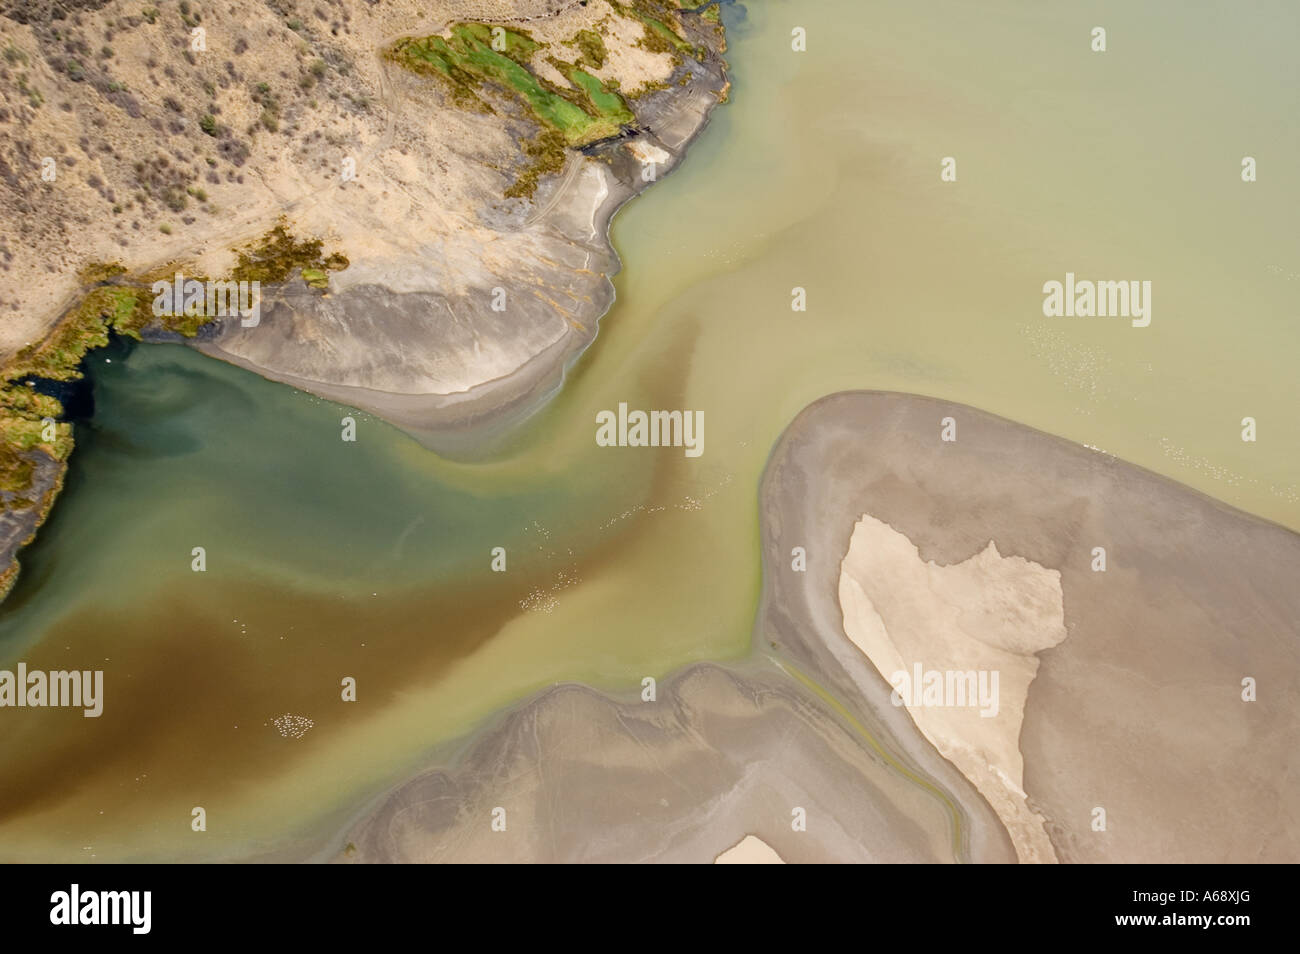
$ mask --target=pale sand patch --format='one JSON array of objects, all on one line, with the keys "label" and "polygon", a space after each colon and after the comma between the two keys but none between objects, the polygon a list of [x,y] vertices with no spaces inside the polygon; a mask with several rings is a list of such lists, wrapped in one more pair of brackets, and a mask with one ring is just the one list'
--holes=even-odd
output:
[{"label": "pale sand patch", "polygon": [[923,735],[971,781],[1005,824],[1021,862],[1055,862],[1057,858],[1040,816],[1029,808],[1023,788],[1023,759],[1018,745],[1028,688],[1038,670],[1037,652],[1056,646],[1066,638],[1060,573],[1022,558],[1000,555],[994,542],[962,563],[945,566],[922,560],[917,547],[903,534],[866,513],[855,526],[838,584],[846,634],[892,685],[899,686],[894,673],[912,673],[919,662],[923,671],[997,673],[997,706],[922,704],[918,693],[902,700]]},{"label": "pale sand patch", "polygon": [[671,158],[670,154],[665,150],[651,143],[639,140],[634,140],[627,143],[627,150],[641,163],[665,163]]},{"label": "pale sand patch", "polygon": [[717,856],[714,861],[715,864],[786,864],[783,858],[769,845],[758,837],[751,834],[746,836],[739,842]]}]

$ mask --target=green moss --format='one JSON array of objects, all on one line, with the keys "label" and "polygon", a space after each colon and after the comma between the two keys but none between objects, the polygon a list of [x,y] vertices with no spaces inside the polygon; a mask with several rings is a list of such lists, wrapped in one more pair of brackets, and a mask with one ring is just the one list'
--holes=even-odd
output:
[{"label": "green moss", "polygon": [[653,92],[669,89],[669,84],[663,81],[648,81],[640,87],[628,93],[628,99],[637,100]]},{"label": "green moss", "polygon": [[704,51],[698,49],[669,25],[676,21],[680,5],[670,0],[626,0],[622,2],[610,0],[611,7],[621,15],[640,20],[645,26],[645,35],[637,44],[651,52],[668,53],[673,57],[674,67],[680,65],[683,54],[699,60],[704,57]]},{"label": "green moss", "polygon": [[328,275],[324,269],[310,268],[302,268],[302,277],[305,283],[314,288],[321,289],[328,289]]},{"label": "green moss", "polygon": [[126,268],[118,262],[91,262],[82,268],[77,274],[80,281],[84,284],[101,284],[125,274]]},{"label": "green moss", "polygon": [[607,50],[601,35],[593,30],[582,30],[577,35],[575,41],[582,55],[582,63],[594,69],[599,69],[603,67],[607,56]]},{"label": "green moss", "polygon": [[564,137],[556,130],[543,130],[538,137],[523,144],[524,153],[531,160],[504,194],[508,198],[514,197],[529,198],[534,194],[540,178],[545,175],[558,173],[563,169],[566,152]]},{"label": "green moss", "polygon": [[[557,89],[536,76],[527,66],[522,54],[529,48],[521,44],[513,45],[514,57],[493,50],[478,35],[483,28],[473,25],[453,28],[453,38],[450,42],[440,37],[431,37],[408,48],[408,56],[421,57],[436,64],[444,74],[471,83],[474,94],[483,85],[492,84],[519,95],[542,125],[563,133],[569,145],[581,145],[608,135],[609,126],[628,114],[622,101],[614,97],[612,113],[596,108],[589,112],[577,90]],[[509,41],[507,51],[513,50]],[[514,36],[507,30],[507,38]]]},{"label": "green moss", "polygon": [[36,376],[57,380],[71,380],[81,377],[78,367],[87,350],[108,344],[108,320],[118,310],[116,290],[104,286],[93,290],[67,315],[63,318],[49,337],[38,345],[24,347],[6,369],[7,378]]},{"label": "green moss", "polygon": [[602,116],[589,114],[579,105],[544,83],[524,65],[524,55],[537,45],[511,31],[505,31],[506,51],[498,52],[490,47],[491,35],[489,28],[477,24],[454,26],[450,40],[436,36],[409,42],[402,50],[408,61],[425,62],[477,99],[482,85],[491,84],[518,95],[542,124],[563,132],[569,144],[578,145],[604,137],[607,124]]},{"label": "green moss", "polygon": [[616,127],[607,134],[614,135],[620,127],[632,121],[636,118],[620,94],[607,88],[599,79],[584,71],[576,69],[568,73],[569,78],[585,95],[587,104],[593,113],[606,117]]},{"label": "green moss", "polygon": [[[264,284],[282,283],[288,280],[296,270],[302,270],[304,279],[308,278],[307,273],[311,272],[318,283],[326,272],[346,269],[350,261],[341,253],[336,252],[326,256],[322,254],[323,242],[319,239],[297,241],[290,232],[286,222],[281,221],[262,238],[239,251],[236,265],[229,274],[232,281],[257,281]],[[317,284],[312,287],[325,287]]]},{"label": "green moss", "polygon": [[45,500],[38,499],[32,486],[36,466],[35,451],[58,461],[66,461],[72,450],[73,444],[71,424],[54,420],[63,414],[63,409],[57,400],[21,384],[0,385],[0,492],[4,492],[3,509],[28,509],[36,505],[48,510],[53,494]]},{"label": "green moss", "polygon": [[60,403],[55,397],[39,393],[25,384],[7,384],[0,387],[0,415],[19,415],[35,420],[60,417],[64,411]]},{"label": "green moss", "polygon": [[[528,164],[505,193],[507,197],[533,195],[539,177],[562,169],[565,149],[579,147],[616,135],[623,126],[634,121],[634,114],[614,84],[607,84],[576,65],[551,58],[553,65],[570,80],[570,87],[560,87],[535,74],[530,64],[534,55],[545,46],[521,31],[480,24],[460,24],[453,27],[449,35],[399,41],[388,53],[390,59],[415,71],[442,79],[448,86],[454,101],[468,108],[492,111],[484,92],[490,88],[504,92],[525,106],[542,129],[538,136],[523,147]],[[584,31],[575,39],[584,63],[597,69],[607,54],[602,39],[593,31]],[[494,28],[503,31],[497,35],[504,41],[502,50],[493,49]]]},{"label": "green moss", "polygon": [[[18,492],[30,485],[30,460],[25,455],[33,449],[39,449],[58,460],[66,460],[73,447],[71,424],[55,420],[53,415],[47,415],[49,425],[44,418],[33,418],[5,410],[0,410],[0,458],[10,466],[0,466],[4,473],[0,478],[0,489]],[[47,428],[53,433],[53,440],[46,440]]]},{"label": "green moss", "polygon": [[[2,373],[5,381],[35,376],[55,380],[71,380],[81,377],[79,367],[87,351],[107,345],[111,331],[140,340],[143,330],[152,324],[190,338],[214,317],[197,313],[156,316],[153,312],[153,282],[172,279],[179,267],[173,264],[129,281],[121,281],[126,270],[118,263],[90,263],[78,273],[84,283],[96,285],[60,321],[53,332],[40,344],[22,348]],[[327,272],[348,268],[349,260],[341,253],[324,254],[321,239],[296,241],[284,222],[279,222],[265,237],[241,250],[230,278],[235,281],[257,281],[265,284],[282,283],[300,269],[309,286],[320,289],[328,288]],[[207,281],[204,277],[190,274],[188,278]]]}]

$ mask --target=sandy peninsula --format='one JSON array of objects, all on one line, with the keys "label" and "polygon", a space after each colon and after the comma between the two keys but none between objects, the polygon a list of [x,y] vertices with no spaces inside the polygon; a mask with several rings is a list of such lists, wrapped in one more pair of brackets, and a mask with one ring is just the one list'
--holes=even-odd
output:
[{"label": "sandy peninsula", "polygon": [[720,854],[715,860],[714,864],[785,864],[784,860],[780,856],[770,845],[753,835],[747,835],[740,842]]},{"label": "sandy peninsula", "polygon": [[[912,722],[913,742],[940,747],[1006,821],[1024,860],[1045,860],[1038,825],[1061,862],[1290,862],[1300,856],[1300,807],[1288,780],[1296,775],[1300,709],[1300,590],[1300,536],[1108,455],[968,407],[923,397],[882,392],[854,392],[829,396],[800,413],[774,450],[763,483],[766,585],[760,635],[828,677],[862,707]],[[884,669],[902,668],[899,659],[926,661],[926,668],[1002,668],[1003,710],[996,720],[967,711],[944,725],[895,705]],[[975,590],[943,578],[987,554],[991,545],[998,557],[1038,576],[1037,589],[984,578]],[[861,637],[870,629],[865,606],[839,597],[851,578],[865,589],[890,638],[858,646],[844,631],[846,625]],[[991,732],[1008,712],[1007,678],[1014,673],[1016,686],[1027,685],[1016,753],[1009,732],[998,741]],[[882,526],[867,538],[894,547],[895,557],[867,552],[853,539],[864,514]],[[808,548],[808,574],[789,573],[791,547]],[[1051,606],[1057,584],[1065,623],[1062,637]],[[941,440],[945,417],[956,422],[956,441]],[[890,659],[886,641],[902,648]]]},{"label": "sandy peninsula", "polygon": [[1037,652],[1058,645],[1065,637],[1060,574],[1020,558],[1000,556],[994,542],[962,562],[947,567],[921,560],[916,547],[904,535],[866,513],[855,526],[841,569],[839,591],[845,633],[895,689],[890,702],[904,706],[924,736],[976,786],[1006,827],[1022,862],[1048,862],[1057,860],[1040,818],[1028,806],[1023,788],[1023,764],[1018,746],[1027,691],[1038,669]]}]

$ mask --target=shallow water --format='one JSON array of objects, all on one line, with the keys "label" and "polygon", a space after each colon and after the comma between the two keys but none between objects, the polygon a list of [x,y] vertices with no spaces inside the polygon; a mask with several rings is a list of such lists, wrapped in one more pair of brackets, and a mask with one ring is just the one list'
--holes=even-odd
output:
[{"label": "shallow water", "polygon": [[[226,857],[300,847],[495,710],[559,679],[625,690],[692,660],[745,654],[760,587],[756,484],[773,441],[806,403],[841,388],[893,388],[959,400],[1111,452],[1272,520],[1300,528],[1294,357],[1299,351],[1300,234],[1295,233],[1298,75],[1290,47],[1300,15],[1291,5],[1254,5],[1248,18],[1219,6],[1101,4],[1082,14],[1051,5],[934,3],[764,2],[729,11],[733,94],[681,169],[618,214],[613,235],[627,268],[617,281],[619,300],[561,392],[490,462],[443,462],[385,424],[173,346],[115,348],[92,357],[97,415],[81,432],[67,486],[0,615],[0,666],[105,669],[105,715],[5,709],[0,755],[0,858]],[[1042,283],[1069,270],[1083,278],[1152,280],[1152,323],[1042,317]],[[705,453],[595,446],[595,414],[618,406],[703,410]],[[302,739],[282,737],[273,720],[288,713],[314,722]],[[1091,26],[1107,26],[1110,52],[1089,52]],[[1240,182],[1241,156],[1258,157],[1260,182]],[[808,28],[809,52],[790,52],[791,26]],[[357,677],[358,703],[340,702],[339,680]],[[939,181],[941,157],[957,157],[958,182]],[[339,440],[343,415],[358,418],[357,443]],[[1257,418],[1259,442],[1240,441],[1240,419]],[[208,832],[190,832],[190,809],[207,809]],[[808,312],[790,311],[794,285],[808,289]],[[508,572],[490,571],[494,546],[507,548]],[[206,548],[207,572],[191,571],[192,547]]]}]

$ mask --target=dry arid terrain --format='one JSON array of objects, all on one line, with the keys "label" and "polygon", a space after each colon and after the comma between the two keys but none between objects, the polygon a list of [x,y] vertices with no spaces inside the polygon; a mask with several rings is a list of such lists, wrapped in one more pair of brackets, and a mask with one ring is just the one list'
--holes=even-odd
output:
[{"label": "dry arid terrain", "polygon": [[[81,291],[80,271],[90,263],[117,261],[133,272],[176,261],[192,261],[202,274],[222,274],[233,261],[232,248],[265,232],[281,214],[289,214],[302,231],[346,247],[357,268],[414,251],[423,243],[475,228],[484,206],[507,190],[520,163],[519,141],[528,121],[461,108],[433,84],[393,75],[382,54],[399,38],[436,34],[464,20],[520,25],[559,59],[575,60],[573,40],[583,29],[599,28],[609,55],[592,73],[632,93],[669,78],[675,64],[671,54],[642,43],[644,26],[601,0],[444,0],[372,3],[339,0],[98,2],[91,0],[7,0],[0,8],[0,269],[0,359],[40,339]],[[357,179],[341,181],[344,157],[356,161]],[[553,82],[565,80],[539,55],[539,71]],[[415,98],[419,111],[393,108],[402,93]],[[43,174],[53,160],[53,181]]]}]

